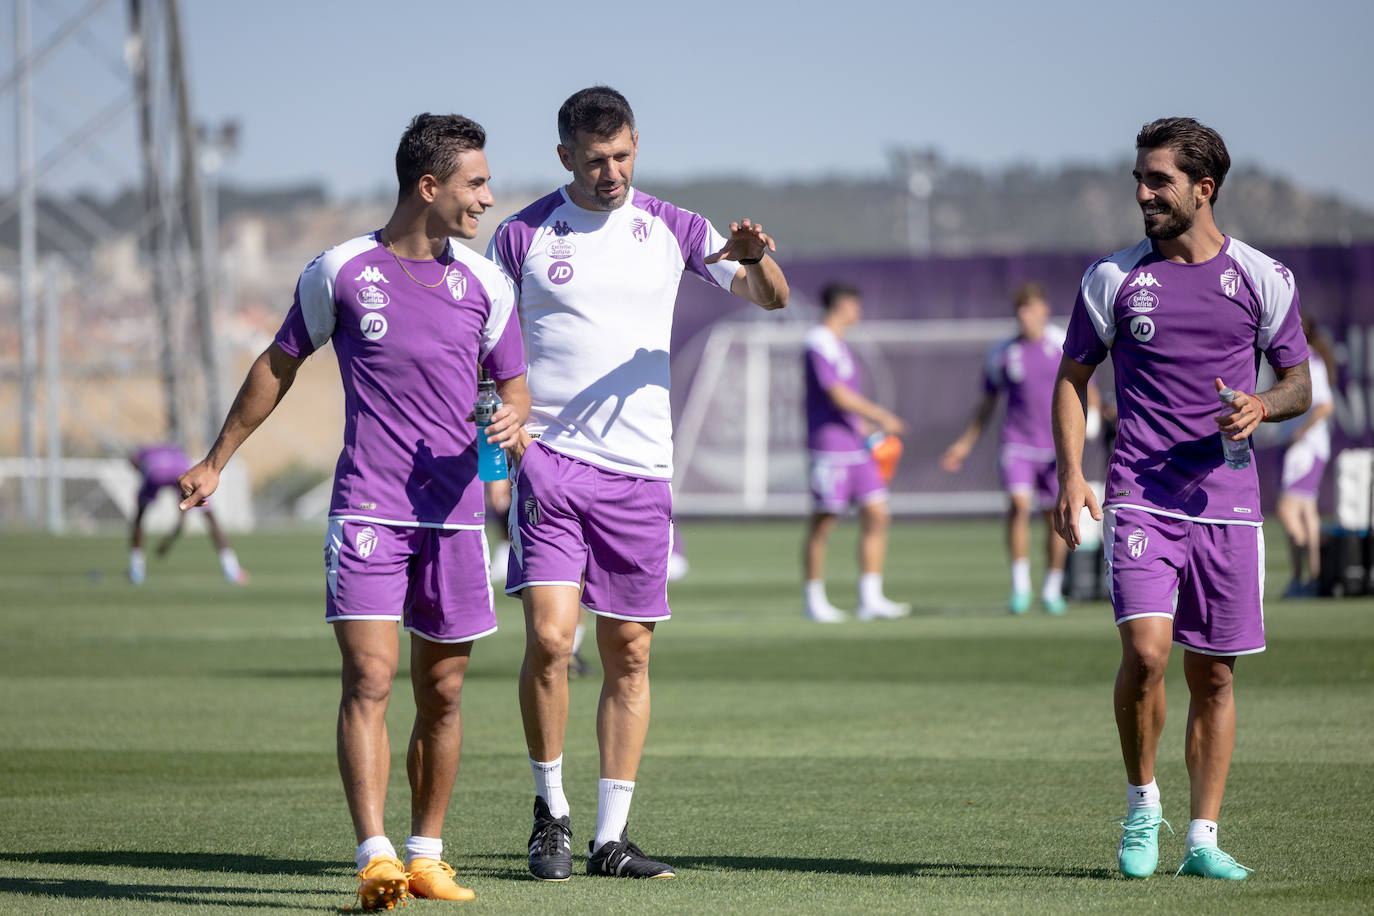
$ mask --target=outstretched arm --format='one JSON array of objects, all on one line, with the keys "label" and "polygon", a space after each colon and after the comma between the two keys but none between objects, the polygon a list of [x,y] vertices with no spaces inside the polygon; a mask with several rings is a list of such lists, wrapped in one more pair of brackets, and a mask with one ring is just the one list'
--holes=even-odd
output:
[{"label": "outstretched arm", "polygon": [[838,383],[826,388],[826,393],[838,409],[858,414],[888,435],[903,435],[908,430],[905,422],[893,412],[858,393],[846,385]]},{"label": "outstretched arm", "polygon": [[205,458],[182,475],[178,481],[183,500],[179,505],[182,510],[202,505],[217,488],[220,473],[236,450],[272,411],[289,389],[304,358],[290,356],[274,342],[259,356],[250,369],[232,405],[216,440]]},{"label": "outstretched arm", "polygon": [[776,243],[763,232],[763,226],[746,219],[730,223],[730,236],[722,249],[705,258],[705,263],[712,264],[722,260],[737,260],[742,263],[731,283],[730,291],[768,310],[782,309],[788,301],[789,289],[781,269],[767,252],[776,250]]},{"label": "outstretched arm", "polygon": [[[1252,394],[1236,391],[1231,413],[1218,416],[1217,422],[1222,435],[1235,440],[1241,440],[1251,435],[1261,422],[1277,422],[1301,415],[1311,407],[1311,381],[1308,361],[1304,361],[1294,366],[1285,368],[1275,367],[1276,383],[1262,394]],[[1218,392],[1227,387],[1221,378],[1216,378],[1215,383]]]},{"label": "outstretched arm", "polygon": [[1061,361],[1053,393],[1052,419],[1060,493],[1053,513],[1054,527],[1072,551],[1081,543],[1078,522],[1082,509],[1087,508],[1095,520],[1101,520],[1102,512],[1096,497],[1082,474],[1082,458],[1086,427],[1087,387],[1096,366],[1081,364],[1065,356]]},{"label": "outstretched arm", "polygon": [[975,410],[966,428],[945,451],[940,458],[941,467],[949,473],[958,471],[976,443],[996,408],[997,398],[996,393],[985,393]]}]

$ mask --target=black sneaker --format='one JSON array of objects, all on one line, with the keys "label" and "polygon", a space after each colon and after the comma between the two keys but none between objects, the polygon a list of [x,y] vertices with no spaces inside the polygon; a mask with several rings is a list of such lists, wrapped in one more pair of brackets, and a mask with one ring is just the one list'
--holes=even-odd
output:
[{"label": "black sneaker", "polygon": [[648,858],[637,846],[628,840],[626,827],[618,841],[606,843],[598,850],[593,850],[590,842],[587,874],[631,878],[668,879],[676,877],[672,866]]},{"label": "black sneaker", "polygon": [[534,824],[529,843],[529,870],[536,878],[548,881],[564,881],[570,879],[572,866],[570,818],[566,815],[556,819],[552,817],[549,807],[542,797],[536,796],[534,804]]}]

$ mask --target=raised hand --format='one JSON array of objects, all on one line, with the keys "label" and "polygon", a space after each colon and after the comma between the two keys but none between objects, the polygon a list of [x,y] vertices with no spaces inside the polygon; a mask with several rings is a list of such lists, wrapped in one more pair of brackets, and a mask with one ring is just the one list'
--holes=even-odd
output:
[{"label": "raised hand", "polygon": [[725,246],[719,251],[705,258],[705,263],[712,264],[722,260],[754,260],[762,256],[767,251],[776,251],[776,243],[764,233],[762,224],[755,224],[748,218],[739,221],[730,223],[730,235]]}]

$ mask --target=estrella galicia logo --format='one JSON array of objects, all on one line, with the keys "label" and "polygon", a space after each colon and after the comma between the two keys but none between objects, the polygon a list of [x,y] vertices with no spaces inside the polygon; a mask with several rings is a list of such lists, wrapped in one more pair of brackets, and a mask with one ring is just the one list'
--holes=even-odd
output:
[{"label": "estrella galicia logo", "polygon": [[1132,558],[1138,558],[1142,556],[1148,545],[1148,536],[1141,528],[1137,528],[1128,535],[1127,544],[1129,553]]},{"label": "estrella galicia logo", "polygon": [[378,537],[375,529],[371,526],[366,526],[357,532],[355,539],[355,546],[360,557],[364,559],[368,558],[373,552],[378,542]]},{"label": "estrella galicia logo", "polygon": [[524,502],[523,509],[527,522],[532,526],[538,525],[540,518],[540,513],[538,501],[535,496],[528,496]]},{"label": "estrella galicia logo", "polygon": [[1155,334],[1156,326],[1151,318],[1141,315],[1132,318],[1129,326],[1132,336],[1137,340],[1143,343],[1151,340]]},{"label": "estrella galicia logo", "polygon": [[385,292],[375,285],[369,285],[358,290],[357,299],[360,305],[369,308],[382,308],[389,304],[389,297]]},{"label": "estrella galicia logo", "polygon": [[367,340],[374,341],[379,340],[387,334],[388,326],[387,320],[382,314],[375,312],[369,312],[362,317],[360,324],[361,333]]},{"label": "estrella galicia logo", "polygon": [[1234,297],[1239,289],[1240,273],[1234,268],[1229,268],[1220,275],[1220,286],[1225,295],[1229,297]]},{"label": "estrella galicia logo", "polygon": [[631,222],[632,233],[635,239],[641,243],[647,240],[652,226],[642,218],[636,218]]},{"label": "estrella galicia logo", "polygon": [[573,278],[573,268],[567,261],[559,260],[550,265],[548,272],[548,277],[550,281],[557,285],[562,285],[567,283]]},{"label": "estrella galicia logo", "polygon": [[569,241],[559,237],[549,244],[547,252],[550,257],[559,260],[567,259],[573,256],[576,251],[576,247]]},{"label": "estrella galicia logo", "polygon": [[567,236],[573,232],[570,227],[564,220],[558,220],[553,224],[552,229],[555,235],[559,237]]},{"label": "estrella galicia logo", "polygon": [[1131,296],[1128,303],[1132,311],[1139,313],[1145,313],[1153,311],[1159,304],[1159,298],[1153,293],[1147,290],[1142,289]]},{"label": "estrella galicia logo", "polygon": [[467,278],[461,269],[454,269],[447,276],[446,280],[448,288],[452,296],[456,300],[461,300],[465,294],[467,283]]}]

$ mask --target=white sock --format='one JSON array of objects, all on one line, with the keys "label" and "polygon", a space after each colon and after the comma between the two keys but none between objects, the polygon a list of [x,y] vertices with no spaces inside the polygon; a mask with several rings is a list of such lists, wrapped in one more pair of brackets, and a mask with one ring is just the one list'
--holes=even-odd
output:
[{"label": "white sock", "polygon": [[1218,843],[1218,826],[1216,822],[1202,819],[1195,819],[1190,821],[1186,836],[1185,847],[1187,853],[1191,853],[1196,848],[1206,846],[1216,847]]},{"label": "white sock", "polygon": [[601,778],[598,783],[598,808],[596,834],[593,846],[593,852],[606,843],[618,841],[626,828],[629,810],[635,785],[634,781],[625,781]]},{"label": "white sock", "polygon": [[548,805],[552,817],[559,818],[570,814],[570,806],[563,790],[562,781],[562,766],[563,756],[561,755],[552,762],[540,762],[530,758],[536,794],[544,799]]},{"label": "white sock", "polygon": [[1064,573],[1062,569],[1051,569],[1046,571],[1042,592],[1042,597],[1061,597]]},{"label": "white sock", "polygon": [[860,576],[859,585],[859,592],[860,604],[873,606],[886,604],[887,600],[883,594],[882,573],[865,573]]},{"label": "white sock", "polygon": [[366,839],[358,846],[355,855],[358,871],[362,870],[370,860],[379,856],[389,856],[394,858],[396,854],[393,845],[385,835],[378,835]]},{"label": "white sock", "polygon": [[232,548],[225,548],[219,552],[220,565],[224,575],[230,582],[237,582],[240,576],[241,572],[237,556]]},{"label": "white sock", "polygon": [[408,869],[410,864],[416,859],[421,858],[440,860],[442,855],[443,843],[441,838],[434,838],[411,835],[405,840],[405,863]]},{"label": "white sock", "polygon": [[578,623],[575,629],[572,646],[572,652],[575,654],[579,652],[582,643],[585,635],[585,627],[582,623]]},{"label": "white sock", "polygon": [[1030,559],[1023,558],[1013,560],[1011,564],[1012,584],[1013,591],[1017,593],[1029,592],[1032,586],[1030,572]]},{"label": "white sock", "polygon": [[1160,806],[1160,792],[1155,780],[1151,780],[1148,784],[1137,786],[1128,781],[1127,792],[1128,809],[1150,806]]},{"label": "white sock", "polygon": [[136,584],[142,584],[146,576],[146,561],[144,551],[140,548],[134,548],[130,550],[129,559],[129,577],[132,582]]},{"label": "white sock", "polygon": [[813,608],[829,606],[829,602],[826,593],[824,579],[813,579],[806,582],[804,590],[804,596],[807,607]]}]

